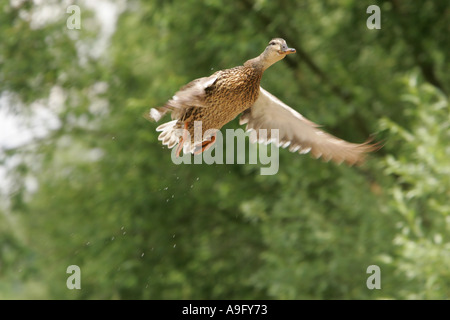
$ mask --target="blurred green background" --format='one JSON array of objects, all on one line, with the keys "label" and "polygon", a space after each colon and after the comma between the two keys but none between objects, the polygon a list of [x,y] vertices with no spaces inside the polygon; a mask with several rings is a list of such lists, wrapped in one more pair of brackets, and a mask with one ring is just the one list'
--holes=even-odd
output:
[{"label": "blurred green background", "polygon": [[[412,1],[339,0],[335,1],[203,0],[99,1],[97,10],[87,1],[59,1],[35,2],[18,0],[2,2],[0,13],[0,109],[23,124],[15,135],[32,131],[37,112],[47,116],[38,126],[49,126],[47,134],[36,134],[23,143],[4,145],[0,151],[0,163],[4,171],[0,210],[0,299],[447,299],[450,295],[450,118],[448,98],[450,91],[450,9],[448,0]],[[270,39],[279,36],[298,51],[264,72],[263,87],[332,134],[352,142],[362,142],[371,134],[386,144],[361,167],[339,166],[280,149],[280,171],[274,176],[260,176],[260,165],[173,165],[170,152],[157,141],[156,124],[146,121],[141,115],[152,107],[161,106],[187,81],[238,65],[260,54]],[[81,290],[68,290],[66,267],[77,264],[81,270]],[[367,29],[367,7],[374,4],[381,8],[381,29]],[[366,283],[369,265],[381,267],[381,289],[368,290]],[[66,8],[77,4],[81,13],[81,29],[68,29]],[[101,19],[111,10],[117,13],[108,34]],[[239,128],[237,119],[224,128]],[[5,122],[0,124],[4,136],[7,129]]]}]

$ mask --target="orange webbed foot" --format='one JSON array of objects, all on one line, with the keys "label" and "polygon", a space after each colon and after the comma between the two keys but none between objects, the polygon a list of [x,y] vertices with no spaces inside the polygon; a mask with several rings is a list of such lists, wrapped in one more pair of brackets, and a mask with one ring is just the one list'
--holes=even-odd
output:
[{"label": "orange webbed foot", "polygon": [[184,127],[183,135],[180,139],[178,143],[177,149],[176,152],[176,157],[179,157],[180,154],[183,149],[184,142],[186,141],[188,133],[188,122],[185,122]]},{"label": "orange webbed foot", "polygon": [[201,148],[200,146],[196,148],[196,150],[194,152],[195,155],[202,153],[211,147],[215,142],[216,138],[216,134],[214,134],[211,138],[211,140],[202,142]]}]

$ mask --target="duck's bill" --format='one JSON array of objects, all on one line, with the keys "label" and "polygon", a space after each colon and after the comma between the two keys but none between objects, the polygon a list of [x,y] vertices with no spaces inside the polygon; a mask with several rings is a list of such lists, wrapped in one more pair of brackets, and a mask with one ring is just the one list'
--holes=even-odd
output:
[{"label": "duck's bill", "polygon": [[296,49],[292,48],[286,48],[288,49],[280,50],[279,53],[282,54],[287,54],[285,55],[289,54],[297,52],[296,51]]}]

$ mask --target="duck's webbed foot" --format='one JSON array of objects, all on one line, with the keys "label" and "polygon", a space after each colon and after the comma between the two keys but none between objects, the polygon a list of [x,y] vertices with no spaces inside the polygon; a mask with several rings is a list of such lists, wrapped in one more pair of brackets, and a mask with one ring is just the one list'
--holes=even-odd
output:
[{"label": "duck's webbed foot", "polygon": [[183,149],[184,142],[185,142],[188,136],[188,122],[185,122],[184,125],[183,135],[180,139],[178,143],[177,149],[176,151],[176,155],[178,158],[180,154]]},{"label": "duck's webbed foot", "polygon": [[211,138],[210,140],[204,141],[202,142],[201,146],[197,146],[194,151],[194,153],[195,155],[203,153],[205,151],[211,147],[215,142],[216,138],[216,134],[214,134]]}]

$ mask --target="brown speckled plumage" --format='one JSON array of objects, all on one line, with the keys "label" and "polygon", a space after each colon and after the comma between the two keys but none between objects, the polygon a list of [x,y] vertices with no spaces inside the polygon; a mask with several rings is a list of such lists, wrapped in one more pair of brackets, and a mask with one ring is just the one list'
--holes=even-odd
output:
[{"label": "brown speckled plumage", "polygon": [[172,111],[172,119],[178,119],[176,126],[177,130],[184,128],[184,123],[188,121],[188,129],[193,143],[194,137],[194,121],[202,121],[202,136],[205,131],[211,129],[220,129],[242,112],[252,106],[258,97],[260,91],[259,87],[263,71],[253,67],[239,66],[234,68],[218,71],[211,76],[217,78],[213,84],[205,90],[205,96],[204,100],[207,107],[194,105],[181,109]]}]

